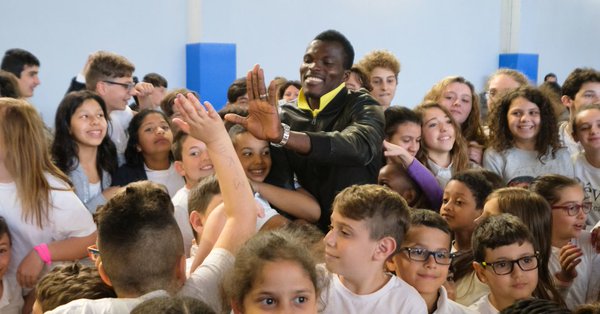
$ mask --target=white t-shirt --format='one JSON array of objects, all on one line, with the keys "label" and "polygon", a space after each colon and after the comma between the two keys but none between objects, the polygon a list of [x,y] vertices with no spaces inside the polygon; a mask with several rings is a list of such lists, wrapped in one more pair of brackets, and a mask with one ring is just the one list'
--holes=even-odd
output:
[{"label": "white t-shirt", "polygon": [[191,225],[189,219],[188,205],[189,189],[184,185],[172,198],[172,202],[174,206],[174,216],[177,223],[182,234],[184,245],[186,257],[190,257],[190,248],[192,244],[194,237]]},{"label": "white t-shirt", "polygon": [[472,305],[468,307],[480,314],[497,314],[500,312],[490,303],[489,298],[489,294],[485,295]]},{"label": "white t-shirt", "polygon": [[585,151],[580,143],[576,142],[572,136],[572,128],[571,124],[567,121],[559,122],[559,138],[563,146],[567,148],[571,156],[579,153]]},{"label": "white t-shirt", "polygon": [[[10,229],[12,241],[12,255],[8,273],[15,274],[18,266],[26,255],[36,246],[42,243],[48,243],[74,237],[85,237],[97,230],[90,213],[73,191],[67,185],[51,175],[45,175],[51,187],[56,188],[50,191],[51,206],[48,211],[48,220],[43,224],[44,228],[40,229],[35,222],[23,219],[20,199],[17,196],[17,189],[15,183],[0,183],[0,215],[4,217]],[[49,269],[57,265],[51,265]]]},{"label": "white t-shirt", "polygon": [[[223,280],[223,276],[233,268],[234,259],[233,255],[226,250],[222,249],[213,249],[201,266],[197,268],[190,278],[188,278],[183,288],[178,294],[195,298],[200,299],[212,308],[217,313],[221,313],[221,301],[220,286]],[[163,290],[157,290],[136,298],[107,298],[95,300],[83,299],[73,301],[65,305],[59,307],[48,313],[129,313],[131,310],[144,301],[155,297],[168,296],[167,292]]]},{"label": "white t-shirt", "polygon": [[254,195],[255,199],[262,207],[264,211],[264,217],[257,217],[256,226],[256,230],[259,231],[265,223],[269,221],[272,217],[278,215],[277,211],[270,206],[270,205],[259,193],[255,193]]},{"label": "white t-shirt", "polygon": [[190,257],[186,259],[186,278],[189,278],[191,275],[191,267],[193,263],[198,250],[198,245],[194,243],[193,243],[190,250]]},{"label": "white t-shirt", "polygon": [[[323,289],[321,293],[321,299],[325,307],[321,314],[332,313],[356,314],[393,313],[427,313],[427,307],[424,301],[414,288],[396,276],[390,275],[390,279],[382,288],[375,292],[367,295],[356,295],[345,287],[336,274],[331,273],[327,273],[326,278],[329,282],[329,286]],[[324,264],[317,267],[325,269]]]},{"label": "white t-shirt", "polygon": [[593,202],[593,206],[592,210],[587,217],[587,226],[593,226],[600,221],[600,169],[593,166],[587,161],[583,152],[574,156],[574,166],[575,178],[581,182],[587,199]]},{"label": "white t-shirt", "polygon": [[166,186],[168,192],[171,199],[181,188],[185,186],[185,181],[183,177],[176,171],[173,163],[172,162],[167,170],[155,170],[149,169],[144,163],[144,167],[148,180]]},{"label": "white t-shirt", "polygon": [[439,294],[437,302],[437,309],[432,314],[473,314],[477,313],[477,312],[466,307],[449,299],[448,298],[446,289],[442,285],[439,290]]},{"label": "white t-shirt", "polygon": [[528,186],[537,176],[551,173],[563,175],[569,177],[573,177],[573,167],[568,150],[565,148],[560,148],[556,153],[555,158],[551,158],[551,154],[546,155],[543,159],[543,163],[538,160],[537,155],[537,151],[530,151],[519,149],[514,147],[499,153],[492,148],[485,149],[483,163],[484,168],[488,169],[500,175],[508,186],[518,185],[520,183],[527,183]]},{"label": "white t-shirt", "polygon": [[[600,270],[600,260],[594,248],[591,244],[591,233],[583,230],[578,239],[572,239],[572,243],[576,244],[582,251],[581,261],[576,267],[577,274],[568,290],[567,294],[563,296],[567,307],[572,310],[583,304],[595,302],[600,291],[600,281],[598,280],[598,270]],[[552,246],[552,254],[549,261],[549,269],[552,276],[560,271],[559,254],[560,248]]]},{"label": "white t-shirt", "polygon": [[24,300],[22,296],[21,288],[18,283],[14,275],[5,274],[2,280],[3,290],[2,295],[0,298],[0,313],[5,314],[20,314],[24,304]]},{"label": "white t-shirt", "polygon": [[128,138],[127,129],[129,124],[133,117],[133,111],[128,106],[123,110],[117,110],[113,111],[109,114],[111,119],[108,125],[108,133],[111,139],[116,147],[119,167],[125,163],[125,158],[124,154],[127,146]]},{"label": "white t-shirt", "polygon": [[79,299],[58,307],[51,311],[45,312],[51,314],[66,313],[64,314],[81,313],[92,314],[96,313],[100,314],[117,313],[129,313],[137,306],[147,300],[159,297],[169,296],[168,292],[164,290],[156,290],[136,298],[107,298],[91,300],[89,299]]}]

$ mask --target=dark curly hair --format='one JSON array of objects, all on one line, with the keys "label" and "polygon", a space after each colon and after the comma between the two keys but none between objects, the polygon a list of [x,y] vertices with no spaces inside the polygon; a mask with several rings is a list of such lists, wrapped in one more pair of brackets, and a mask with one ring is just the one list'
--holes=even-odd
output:
[{"label": "dark curly hair", "polygon": [[543,163],[543,158],[549,154],[548,148],[551,149],[551,157],[554,158],[557,151],[561,146],[558,134],[558,129],[557,120],[551,102],[547,96],[537,88],[529,86],[522,86],[509,92],[502,97],[498,105],[492,108],[489,118],[488,124],[490,127],[489,143],[492,148],[499,152],[512,148],[514,145],[514,138],[509,128],[507,116],[512,102],[517,98],[522,97],[537,105],[540,111],[540,115],[539,132],[536,137],[535,149],[538,153],[537,157]]},{"label": "dark curly hair", "polygon": [[[79,162],[78,157],[78,146],[74,137],[70,134],[72,117],[76,110],[87,100],[94,100],[99,104],[108,123],[110,120],[104,100],[97,93],[87,90],[68,93],[63,99],[58,107],[55,118],[55,133],[53,142],[51,148],[51,153],[55,163],[64,173],[68,174],[76,168]],[[116,148],[114,144],[107,133],[99,146],[96,156],[96,167],[99,174],[105,171],[112,175],[116,172],[117,166],[117,155]]]},{"label": "dark curly hair", "polygon": [[[142,153],[138,152],[137,147],[139,143],[139,137],[138,132],[144,120],[148,115],[153,114],[158,114],[162,116],[164,120],[168,123],[169,127],[172,127],[168,117],[163,112],[156,110],[148,109],[144,109],[134,116],[131,121],[128,128],[128,135],[129,137],[125,153],[126,164],[130,166],[138,166],[144,164],[144,159]],[[174,162],[174,157],[172,151],[169,154],[169,160]]]}]

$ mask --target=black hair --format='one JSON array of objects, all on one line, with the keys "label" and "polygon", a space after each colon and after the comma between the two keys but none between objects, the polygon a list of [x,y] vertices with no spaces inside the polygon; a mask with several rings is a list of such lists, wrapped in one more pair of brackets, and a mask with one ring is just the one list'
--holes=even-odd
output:
[{"label": "black hair", "polygon": [[342,34],[338,31],[334,30],[326,30],[316,36],[313,40],[317,40],[327,42],[337,42],[342,46],[344,54],[344,58],[343,63],[344,70],[350,70],[354,62],[354,57],[355,55],[353,47],[349,40]]},{"label": "black hair", "polygon": [[38,58],[28,51],[18,48],[14,48],[6,51],[4,56],[0,67],[1,69],[12,73],[18,78],[20,78],[22,72],[26,66],[41,66]]},{"label": "black hair", "polygon": [[533,237],[527,226],[516,216],[509,214],[499,214],[501,215],[487,217],[477,226],[473,232],[472,241],[473,256],[475,261],[480,262],[485,262],[485,249],[495,249],[502,246],[507,246],[517,243],[520,245],[528,241],[534,247],[534,251],[540,251],[536,246],[537,242],[533,241]]},{"label": "black hair", "polygon": [[168,87],[168,83],[166,79],[161,75],[157,73],[148,73],[143,77],[142,81],[145,82],[152,84],[155,87],[162,87],[166,88]]},{"label": "black hair", "polygon": [[405,107],[395,106],[391,106],[384,111],[385,120],[385,124],[384,131],[386,139],[391,139],[395,133],[399,125],[409,122],[414,123],[421,127],[422,123],[422,120],[420,115],[411,109]]},{"label": "black hair", "polygon": [[[148,109],[144,109],[134,116],[131,121],[128,128],[128,135],[129,137],[126,148],[125,153],[126,164],[130,166],[136,166],[144,164],[144,158],[142,153],[138,151],[137,147],[139,143],[139,138],[138,131],[142,124],[145,117],[151,114],[157,114],[161,115],[164,120],[171,126],[170,120],[163,112],[156,110]],[[171,151],[169,154],[169,160],[172,161],[174,160],[173,154]]]},{"label": "black hair", "polygon": [[245,77],[241,77],[243,78],[239,78],[232,82],[227,91],[227,98],[229,103],[235,103],[239,97],[245,95],[247,92],[247,81]]},{"label": "black hair", "polygon": [[[108,124],[109,122],[109,117],[104,100],[94,92],[86,90],[67,93],[59,105],[55,117],[55,130],[54,139],[51,148],[51,153],[55,163],[64,173],[68,174],[74,170],[79,163],[78,154],[79,149],[77,143],[71,133],[71,119],[76,110],[87,100],[93,100],[98,103]],[[105,171],[112,175],[116,172],[117,166],[117,155],[116,148],[109,136],[107,130],[107,133],[98,147],[96,158],[96,168],[101,178],[102,171]]]}]

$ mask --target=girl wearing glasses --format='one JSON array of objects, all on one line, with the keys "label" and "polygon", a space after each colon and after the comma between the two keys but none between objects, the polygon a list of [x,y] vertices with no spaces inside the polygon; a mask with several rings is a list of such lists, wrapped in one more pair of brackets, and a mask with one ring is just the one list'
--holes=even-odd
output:
[{"label": "girl wearing glasses", "polygon": [[574,310],[578,305],[596,301],[600,290],[600,282],[594,279],[593,269],[600,269],[600,261],[594,248],[591,243],[591,234],[585,230],[586,217],[591,208],[591,203],[587,201],[582,187],[579,182],[574,179],[558,175],[545,175],[537,178],[530,190],[538,193],[548,201],[552,209],[552,255],[550,259],[549,269],[554,276],[556,284],[568,292],[564,298],[568,308]]},{"label": "girl wearing glasses", "polygon": [[450,265],[453,255],[451,251],[451,231],[446,221],[438,214],[429,210],[419,209],[411,212],[411,225],[405,236],[399,253],[394,256],[387,266],[405,281],[416,289],[427,304],[428,313],[477,313],[449,299],[448,294],[443,285],[447,279]]}]

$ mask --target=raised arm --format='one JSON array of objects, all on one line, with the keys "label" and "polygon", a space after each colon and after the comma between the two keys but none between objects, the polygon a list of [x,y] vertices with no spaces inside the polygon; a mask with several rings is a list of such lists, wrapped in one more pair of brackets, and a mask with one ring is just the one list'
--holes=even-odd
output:
[{"label": "raised arm", "polygon": [[251,182],[257,192],[267,200],[271,204],[280,210],[285,212],[297,218],[313,223],[317,222],[321,214],[321,210],[319,205],[315,198],[307,191],[303,189],[294,190],[290,190],[266,183],[260,182]]},{"label": "raised arm", "polygon": [[206,102],[203,105],[189,92],[186,97],[178,95],[174,104],[182,115],[182,119],[177,118],[173,121],[185,132],[207,144],[207,151],[212,161],[217,174],[223,200],[225,213],[228,219],[216,243],[214,248],[223,248],[234,254],[245,241],[255,233],[256,213],[254,198],[248,181],[221,119],[210,103]]}]

